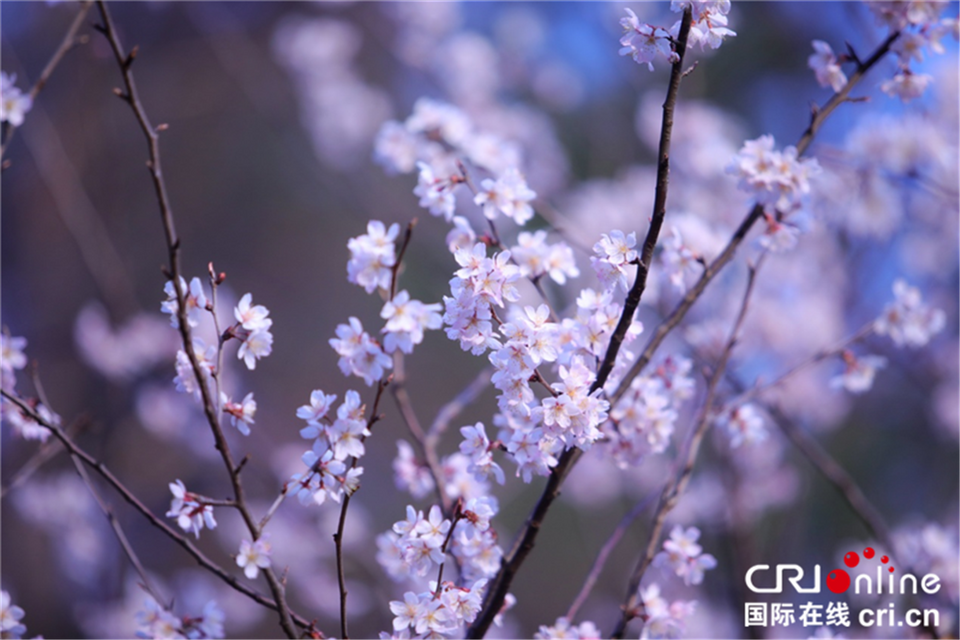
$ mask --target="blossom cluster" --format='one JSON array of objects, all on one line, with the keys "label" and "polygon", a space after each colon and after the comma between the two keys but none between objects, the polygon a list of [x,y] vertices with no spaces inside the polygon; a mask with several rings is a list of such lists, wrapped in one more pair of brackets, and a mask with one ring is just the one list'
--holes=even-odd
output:
[{"label": "blossom cluster", "polygon": [[804,198],[811,190],[810,179],[821,171],[817,160],[812,158],[799,158],[795,147],[789,146],[781,151],[775,151],[773,135],[764,135],[757,139],[745,142],[739,153],[727,168],[727,172],[738,178],[740,188],[753,196],[758,204],[763,206],[767,214],[767,224],[766,235],[770,250],[791,248],[795,243],[796,228],[778,218],[783,215],[787,215],[802,207]]},{"label": "blossom cluster", "polygon": [[394,524],[391,530],[380,535],[377,540],[379,562],[393,579],[399,581],[415,576],[423,578],[434,567],[441,567],[448,551],[455,559],[461,575],[461,585],[492,577],[497,572],[502,554],[496,533],[489,524],[499,509],[497,499],[490,495],[481,495],[459,500],[462,505],[454,520],[444,518],[439,506],[433,504],[426,518],[422,512],[408,505],[405,519]]},{"label": "blossom cluster", "polygon": [[338,364],[343,374],[361,376],[369,387],[384,376],[384,371],[393,366],[389,355],[399,350],[406,354],[412,353],[414,346],[422,343],[425,331],[439,329],[441,325],[440,304],[427,304],[411,298],[405,289],[394,294],[397,260],[395,241],[400,227],[395,223],[388,228],[381,221],[373,220],[367,224],[367,233],[349,240],[348,245],[351,255],[347,265],[348,281],[362,286],[369,294],[378,289],[388,298],[381,310],[380,317],[386,321],[382,331],[384,338],[382,344],[367,333],[358,319],[354,317],[349,318],[349,324],[341,324],[336,328],[337,337],[328,341],[340,357]]},{"label": "blossom cluster", "polygon": [[573,640],[600,640],[602,637],[600,631],[592,621],[584,621],[577,625],[572,625],[570,621],[565,617],[561,617],[556,620],[555,624],[551,626],[541,625],[533,637],[537,639],[548,640],[554,639],[558,640],[562,639]]},{"label": "blossom cluster", "polygon": [[[466,219],[456,215],[456,193],[463,184],[474,191],[473,202],[480,207],[485,217],[492,221],[502,215],[522,226],[534,216],[531,203],[537,195],[528,185],[519,167],[521,158],[517,145],[493,133],[477,129],[465,112],[452,105],[423,98],[414,105],[412,114],[403,123],[388,121],[382,127],[375,143],[375,156],[390,172],[407,173],[418,170],[418,181],[413,193],[419,198],[419,204],[435,216],[443,217],[446,221],[466,225]],[[466,162],[489,176],[481,181],[479,188],[473,185],[466,168]]]},{"label": "blossom cluster", "polygon": [[17,127],[23,123],[25,115],[33,107],[33,100],[30,93],[24,93],[14,84],[16,80],[16,75],[9,75],[5,72],[0,72],[0,122],[7,122],[12,126]]},{"label": "blossom cluster", "polygon": [[927,344],[933,336],[945,327],[945,315],[943,311],[924,304],[919,290],[909,285],[901,278],[893,283],[894,301],[887,306],[881,316],[875,321],[873,328],[879,335],[887,335],[898,346],[919,347]]},{"label": "blossom cluster", "polygon": [[327,416],[338,396],[325,394],[322,390],[314,390],[310,397],[310,404],[299,407],[296,415],[308,424],[299,431],[302,438],[313,441],[311,449],[300,458],[307,467],[307,472],[295,474],[287,483],[302,505],[323,505],[327,498],[339,503],[344,494],[350,494],[357,490],[364,467],[357,467],[355,462],[365,454],[364,440],[370,434],[365,416],[365,408],[357,391],[347,390],[342,404],[337,408],[335,420]]},{"label": "blossom cluster", "polygon": [[717,564],[716,559],[710,554],[702,553],[702,548],[697,542],[701,532],[695,527],[691,527],[685,530],[677,524],[672,530],[669,539],[664,542],[662,551],[655,556],[653,562],[655,566],[674,573],[683,580],[685,585],[697,585],[703,581],[704,571],[715,568]]},{"label": "blossom cluster", "polygon": [[[24,352],[28,341],[24,338],[11,336],[5,331],[0,334],[0,388],[12,394],[16,394],[16,372],[26,368],[27,358]],[[5,422],[21,437],[28,440],[37,440],[44,442],[51,436],[51,431],[14,403],[5,397],[0,400],[0,414]],[[25,401],[43,421],[56,426],[60,426],[61,418],[38,399],[29,399]]]},{"label": "blossom cluster", "polygon": [[213,510],[213,506],[203,499],[200,495],[187,491],[183,482],[179,479],[168,485],[173,497],[170,508],[166,515],[167,517],[176,518],[179,526],[185,531],[192,531],[197,539],[200,533],[204,526],[212,531],[217,525]]},{"label": "blossom cluster", "polygon": [[411,630],[418,637],[447,637],[473,621],[481,609],[482,601],[482,590],[486,583],[486,578],[475,581],[470,587],[459,587],[450,582],[445,582],[439,585],[435,581],[430,583],[430,590],[419,593],[408,591],[404,594],[404,601],[390,601],[390,610],[394,614],[393,625],[394,634],[381,633],[381,638],[397,638],[410,637]]},{"label": "blossom cluster", "polygon": [[[620,40],[621,48],[619,53],[623,56],[630,55],[637,64],[645,64],[653,72],[655,59],[662,57],[672,64],[679,59],[674,44],[679,35],[680,21],[675,22],[669,29],[642,22],[633,10],[626,8],[627,17],[620,20],[624,33]],[[691,24],[687,42],[688,48],[699,44],[702,50],[706,45],[712,49],[718,49],[726,37],[736,36],[735,32],[728,28],[728,15],[731,5],[730,0],[671,0],[671,11],[682,12],[689,8],[691,12]]]},{"label": "blossom cluster", "polygon": [[651,373],[636,377],[631,383],[629,389],[611,411],[611,419],[604,427],[604,433],[607,439],[605,446],[614,460],[622,467],[635,466],[647,455],[663,453],[669,446],[679,414],[678,410],[684,401],[692,397],[695,385],[690,375],[692,360],[679,355],[668,355],[658,362]]},{"label": "blossom cluster", "polygon": [[[191,345],[197,366],[196,370],[187,352],[182,349],[177,350],[175,363],[176,375],[174,382],[178,391],[191,394],[199,400],[202,396],[201,384],[209,390],[209,385],[218,374],[218,358],[225,342],[233,338],[240,342],[236,357],[243,361],[248,370],[254,370],[258,360],[272,353],[273,336],[271,329],[273,322],[266,307],[252,304],[252,294],[246,292],[233,309],[235,323],[229,326],[218,339],[219,345],[209,345],[200,337],[193,335]],[[209,313],[215,327],[220,327],[213,304],[209,299],[199,278],[193,277],[188,285],[184,278],[179,277],[179,290],[184,298],[186,323],[193,329],[198,328],[205,313]],[[221,389],[219,397],[220,408],[230,419],[232,424],[244,435],[249,435],[257,406],[252,393],[247,393],[240,402],[235,402]],[[161,311],[169,315],[171,327],[179,329],[179,302],[177,288],[172,280],[167,282],[164,289],[167,299],[161,303]],[[198,381],[195,373],[199,369],[202,379]]]},{"label": "blossom cluster", "polygon": [[148,598],[144,603],[144,608],[137,613],[136,620],[138,627],[137,638],[204,639],[224,638],[225,634],[223,626],[225,615],[214,600],[208,601],[200,615],[179,617],[158,603],[152,598]]},{"label": "blossom cluster", "polygon": [[[878,22],[888,27],[896,36],[889,48],[897,57],[897,69],[893,77],[883,82],[880,88],[884,93],[908,102],[921,96],[933,80],[933,75],[912,71],[910,64],[923,62],[925,50],[942,55],[945,51],[942,39],[951,33],[956,40],[960,34],[960,21],[954,17],[941,18],[940,15],[946,5],[942,3],[914,1],[904,2],[890,2],[879,1],[867,3]],[[847,77],[840,66],[844,63],[858,60],[846,54],[836,55],[829,44],[821,40],[813,40],[812,45],[816,52],[808,58],[808,64],[815,74],[818,83],[822,86],[830,86],[835,93],[840,91],[847,85]]]},{"label": "blossom cluster", "polygon": [[670,602],[662,596],[660,586],[656,583],[652,583],[640,590],[640,598],[643,603],[647,619],[642,632],[641,638],[675,638],[680,636],[684,630],[686,621],[695,611],[697,602],[677,600]]},{"label": "blossom cluster", "polygon": [[892,33],[900,32],[890,48],[898,57],[897,73],[891,78],[880,85],[881,90],[887,94],[908,102],[922,95],[933,79],[932,75],[914,72],[910,67],[912,62],[923,62],[925,49],[941,54],[945,51],[941,40],[950,33],[956,40],[960,34],[960,25],[956,17],[939,18],[947,5],[935,2],[921,2],[916,0],[908,2],[875,2],[868,5],[879,23],[888,27]]}]

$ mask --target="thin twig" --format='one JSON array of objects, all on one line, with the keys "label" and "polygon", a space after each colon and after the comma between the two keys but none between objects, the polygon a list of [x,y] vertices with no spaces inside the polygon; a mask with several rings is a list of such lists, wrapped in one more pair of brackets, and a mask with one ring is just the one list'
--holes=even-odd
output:
[{"label": "thin twig", "polygon": [[868,336],[873,332],[874,325],[871,321],[849,336],[829,347],[818,351],[797,363],[774,378],[766,382],[759,381],[751,387],[743,388],[739,394],[727,403],[732,406],[742,404],[752,398],[760,395],[770,389],[780,385],[801,371],[828,358],[842,354],[850,346]]},{"label": "thin twig", "polygon": [[[148,519],[150,523],[182,547],[203,567],[208,570],[234,589],[258,603],[270,609],[277,610],[276,602],[245,585],[201,552],[192,542],[176,531],[154,514],[108,469],[104,463],[96,459],[73,441],[62,428],[46,420],[23,400],[5,390],[0,389],[0,395],[14,404],[26,415],[39,424],[50,430],[71,455],[76,456],[86,465],[94,470],[120,494],[122,498]],[[302,617],[291,612],[294,623],[303,628],[311,628],[311,623]]]},{"label": "thin twig", "polygon": [[[60,44],[42,71],[29,93],[31,100],[35,101],[39,93],[44,87],[65,55],[78,44],[85,42],[86,37],[78,38],[77,34],[83,25],[86,16],[92,6],[91,1],[87,0],[80,3],[80,7],[77,14],[64,36]],[[0,159],[4,155],[15,133],[19,127],[10,125],[7,132],[7,136],[0,146]]]},{"label": "thin twig", "polygon": [[[0,491],[0,500],[4,499],[8,493],[30,478],[40,468],[60,452],[60,445],[58,440],[49,440],[42,444],[20,469],[15,472],[9,481]],[[65,430],[68,436],[72,438],[85,428],[89,423],[88,419],[81,417],[70,424]]]},{"label": "thin twig", "polygon": [[817,441],[813,436],[800,427],[776,406],[765,402],[764,408],[770,417],[787,437],[807,459],[842,496],[856,516],[862,521],[869,533],[891,553],[895,551],[889,528],[878,510],[869,500],[852,477]]},{"label": "thin twig", "polygon": [[[343,536],[347,512],[352,497],[352,493],[345,493],[341,506],[337,530],[333,537],[334,538],[340,600],[340,620],[341,636],[342,640],[348,640],[347,603],[347,592],[342,550]],[[392,301],[396,294],[399,275],[403,259],[411,240],[413,230],[417,223],[417,218],[413,218],[407,225],[391,271],[391,276],[388,294],[388,301]],[[379,407],[383,392],[387,385],[393,383],[396,374],[385,374],[378,382],[376,394],[367,422],[366,429],[368,434],[374,423],[382,417],[379,413]],[[360,458],[353,457],[348,469],[355,468]],[[364,435],[360,439],[363,443],[368,435]]]},{"label": "thin twig", "polygon": [[[691,11],[688,7],[683,14],[676,46],[677,60],[672,64],[666,99],[663,105],[663,115],[658,158],[657,178],[653,212],[634,283],[625,301],[623,310],[589,393],[602,389],[610,373],[645,288],[647,275],[664,217],[669,179],[669,152],[673,123],[673,116],[682,74],[682,64],[691,22]],[[570,448],[561,455],[549,478],[541,496],[509,552],[502,557],[500,569],[489,585],[481,611],[467,632],[467,638],[482,638],[501,608],[516,573],[532,549],[546,513],[559,493],[560,486],[581,455],[582,449]]]},{"label": "thin twig", "polygon": [[[177,318],[184,350],[189,360],[200,391],[203,409],[214,436],[216,445],[230,478],[238,510],[254,541],[260,537],[261,533],[247,505],[239,473],[240,467],[236,465],[222,429],[218,409],[219,398],[213,398],[193,346],[193,340],[186,314],[186,296],[181,283],[180,242],[176,233],[172,209],[163,177],[157,129],[151,123],[139,97],[132,69],[138,48],[127,51],[122,45],[106,4],[103,0],[98,0],[97,4],[103,23],[97,27],[108,41],[123,78],[126,91],[116,90],[118,94],[132,109],[147,143],[149,159],[147,163],[160,210],[169,258],[169,276],[174,286],[178,303]],[[288,637],[295,638],[297,634],[285,596],[285,588],[272,568],[266,567],[264,574],[276,603],[281,626]]]},{"label": "thin twig", "polygon": [[71,454],[71,458],[78,473],[109,523],[125,554],[141,580],[141,585],[158,604],[169,611],[172,607],[172,603],[168,603],[161,597],[159,592],[153,584],[111,508],[99,494],[89,474],[78,456]]},{"label": "thin twig", "polygon": [[636,503],[631,510],[624,515],[599,552],[580,590],[568,609],[564,617],[572,623],[578,612],[589,596],[600,576],[609,557],[614,549],[635,519],[649,506],[656,494],[652,492]]},{"label": "thin twig", "polygon": [[755,266],[751,266],[739,311],[724,349],[709,379],[705,398],[686,448],[686,452],[680,465],[664,487],[653,520],[647,546],[630,578],[625,602],[619,619],[610,637],[622,638],[629,622],[636,617],[644,620],[645,607],[639,596],[639,587],[646,570],[650,565],[659,546],[661,533],[667,516],[679,501],[691,477],[703,438],[713,419],[713,407],[718,385],[724,375],[727,363],[737,342],[747,312],[754,287],[758,267],[766,254],[763,253]]},{"label": "thin twig", "polygon": [[434,482],[435,488],[443,513],[447,517],[451,516],[452,501],[445,491],[442,468],[435,447],[428,445],[428,439],[414,411],[406,386],[406,379],[403,353],[398,350],[394,355],[394,375],[391,391],[405,424],[416,442],[429,472]]},{"label": "thin twig", "polygon": [[[334,538],[340,600],[340,626],[341,632],[340,637],[344,640],[349,640],[346,610],[347,592],[342,551],[343,535],[347,513],[352,494],[346,491],[341,504],[337,530],[333,537]],[[380,419],[379,406],[384,390],[390,382],[390,377],[385,377],[378,382],[376,395],[367,422],[367,432]],[[355,468],[359,458],[354,457],[349,469]],[[367,436],[362,436],[361,441],[365,440]]]},{"label": "thin twig", "polygon": [[449,427],[452,422],[462,411],[479,397],[488,387],[495,369],[491,366],[487,366],[479,372],[473,380],[456,396],[439,410],[426,435],[425,445],[434,449],[439,440]]}]

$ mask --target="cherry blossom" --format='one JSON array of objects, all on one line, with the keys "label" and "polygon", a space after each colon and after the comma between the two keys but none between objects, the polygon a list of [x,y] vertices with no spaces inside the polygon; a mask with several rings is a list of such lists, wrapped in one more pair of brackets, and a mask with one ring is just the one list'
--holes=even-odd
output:
[{"label": "cherry blossom", "polygon": [[192,531],[197,539],[204,526],[211,530],[217,527],[212,506],[203,502],[199,495],[187,491],[182,481],[178,480],[168,485],[173,497],[170,508],[165,516],[177,519],[178,526],[185,531]]},{"label": "cherry blossom", "polygon": [[683,579],[685,584],[692,585],[701,584],[704,570],[715,568],[717,563],[712,555],[702,553],[702,548],[697,542],[701,532],[695,527],[691,527],[685,530],[677,524],[672,530],[669,539],[664,542],[662,551],[656,555],[653,561],[655,565],[672,572]]},{"label": "cherry blossom", "polygon": [[843,388],[851,393],[858,394],[863,393],[872,387],[877,370],[883,368],[887,362],[886,358],[870,355],[857,357],[851,351],[843,351],[842,356],[846,368],[843,373],[834,377],[830,381],[830,386],[834,388]]},{"label": "cherry blossom", "polygon": [[905,103],[909,102],[921,96],[933,79],[931,75],[914,73],[907,69],[903,69],[901,73],[899,73],[889,80],[881,84],[881,91],[893,97],[898,97]]},{"label": "cherry blossom", "polygon": [[945,313],[941,310],[932,308],[924,304],[919,290],[909,285],[902,279],[897,279],[893,285],[895,300],[887,306],[883,313],[874,323],[874,330],[881,335],[888,335],[897,346],[919,347],[928,343],[934,334],[942,330],[945,324]]},{"label": "cherry blossom", "polygon": [[474,199],[475,204],[481,206],[484,214],[488,219],[493,220],[500,214],[505,215],[519,225],[523,225],[533,217],[533,210],[529,203],[535,199],[537,194],[527,186],[525,179],[515,167],[511,167],[494,180],[490,179],[482,180],[481,189]]},{"label": "cherry blossom", "polygon": [[25,625],[20,622],[24,615],[24,610],[20,607],[13,604],[10,594],[5,590],[0,591],[0,632],[2,632],[4,637],[19,638],[27,631]]},{"label": "cherry blossom", "polygon": [[[200,279],[195,277],[190,282],[189,287],[184,279],[179,277],[180,289],[185,298],[186,306],[186,313],[188,324],[192,327],[198,327],[202,315],[206,310],[208,302]],[[168,299],[161,304],[161,310],[170,315],[171,327],[175,328],[179,327],[178,311],[179,305],[176,290],[173,281],[168,281],[164,287],[164,291]]]},{"label": "cherry blossom", "polygon": [[383,346],[386,353],[392,353],[398,349],[404,353],[408,354],[412,353],[414,345],[422,343],[425,330],[433,330],[438,329],[442,326],[441,307],[439,303],[425,304],[417,300],[412,300],[406,290],[402,290],[391,299],[386,302],[381,312],[381,318],[387,321],[382,331],[385,335]]},{"label": "cherry blossom", "polygon": [[627,17],[621,19],[620,23],[625,33],[620,40],[621,48],[618,53],[622,56],[630,55],[637,64],[646,64],[651,72],[654,68],[653,63],[658,57],[662,56],[672,63],[679,57],[673,50],[670,40],[670,35],[665,29],[648,24],[640,22],[635,12],[628,8],[626,8]]},{"label": "cherry blossom", "polygon": [[627,266],[637,260],[638,256],[636,249],[636,234],[633,232],[626,234],[619,230],[614,230],[609,234],[602,234],[601,240],[594,245],[593,250],[595,255],[591,257],[591,263],[598,277],[607,289],[612,289],[618,285],[625,291],[629,288]]},{"label": "cherry blossom", "polygon": [[382,221],[372,220],[367,223],[367,233],[350,239],[347,244],[351,256],[347,264],[348,281],[363,287],[368,294],[378,289],[389,290],[392,274],[392,268],[395,263],[395,240],[399,233],[399,225],[395,223],[387,227]]},{"label": "cherry blossom", "polygon": [[828,43],[820,40],[815,40],[811,42],[815,52],[808,59],[808,65],[814,72],[818,83],[824,87],[830,86],[834,92],[839,92],[847,83],[847,78],[841,68],[836,56]]},{"label": "cherry blossom", "polygon": [[244,570],[246,577],[252,580],[257,577],[261,569],[265,569],[271,566],[270,553],[271,555],[271,545],[265,534],[253,543],[246,539],[242,540],[236,560],[237,565]]},{"label": "cherry blossom", "polygon": [[361,322],[355,317],[349,317],[349,324],[339,324],[336,330],[337,338],[330,339],[329,343],[340,357],[337,365],[346,376],[355,375],[362,378],[369,387],[382,378],[385,370],[392,367],[392,361],[383,351],[380,345],[375,341],[364,331]]},{"label": "cherry blossom", "polygon": [[221,400],[222,410],[230,416],[231,422],[243,435],[250,435],[249,425],[254,424],[254,416],[257,409],[257,404],[253,397],[253,392],[249,392],[240,403],[233,403],[226,394],[221,394]]},{"label": "cherry blossom", "polygon": [[768,435],[763,419],[755,406],[751,404],[744,404],[724,412],[718,420],[719,424],[729,434],[731,447],[736,448],[744,444],[750,445],[765,439]]},{"label": "cherry blossom", "polygon": [[29,93],[24,93],[15,85],[16,75],[9,75],[5,72],[0,72],[0,122],[6,122],[15,127],[22,125],[26,114],[32,107],[33,99]]}]

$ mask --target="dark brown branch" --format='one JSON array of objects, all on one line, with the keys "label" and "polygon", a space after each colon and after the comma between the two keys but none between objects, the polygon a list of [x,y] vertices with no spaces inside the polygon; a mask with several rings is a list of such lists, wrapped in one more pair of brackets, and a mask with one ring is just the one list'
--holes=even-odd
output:
[{"label": "dark brown branch", "polygon": [[[80,8],[58,47],[42,71],[29,93],[31,100],[35,101],[39,93],[44,87],[65,55],[77,45],[85,42],[85,36],[78,39],[77,34],[83,25],[86,16],[92,6],[92,2],[88,0],[80,3]],[[6,138],[0,146],[0,159],[4,155],[18,127],[10,125],[8,129]]]},{"label": "dark brown branch", "polygon": [[[349,640],[346,603],[348,593],[346,587],[342,548],[343,535],[347,513],[352,494],[345,491],[340,511],[337,530],[333,537],[334,538],[340,600],[340,624],[341,632],[340,637],[344,640]],[[378,382],[376,395],[367,422],[367,431],[380,419],[379,406],[384,390],[390,381],[388,376]],[[355,468],[359,458],[353,457],[349,470]],[[362,436],[361,441],[365,440],[367,436]]]},{"label": "dark brown branch", "polygon": [[647,546],[630,578],[626,600],[619,619],[610,637],[622,638],[629,622],[636,617],[644,618],[644,606],[639,597],[639,589],[643,576],[653,560],[660,543],[660,536],[667,516],[679,501],[691,477],[703,438],[713,420],[713,404],[716,397],[718,384],[723,379],[728,361],[737,342],[750,303],[759,262],[750,268],[747,283],[740,308],[724,349],[709,379],[705,398],[680,466],[666,484],[659,500],[652,524]]},{"label": "dark brown branch", "polygon": [[[229,475],[238,509],[254,541],[260,538],[261,532],[247,505],[239,473],[240,469],[235,463],[221,426],[217,399],[213,398],[193,347],[193,340],[186,314],[185,293],[181,283],[180,242],[176,233],[172,208],[163,177],[157,129],[152,125],[140,100],[132,70],[137,51],[136,47],[127,52],[122,45],[106,4],[103,0],[98,0],[97,4],[103,23],[97,27],[107,39],[122,74],[126,91],[118,94],[132,109],[147,143],[149,158],[147,164],[159,206],[165,235],[169,261],[169,274],[175,290],[178,303],[177,318],[184,350],[191,364],[200,392],[204,413],[214,435],[217,448]],[[298,635],[285,599],[284,587],[271,567],[263,570],[280,614],[280,624],[288,637],[294,638]]]},{"label": "dark brown branch", "polygon": [[[628,294],[622,313],[590,390],[590,394],[603,387],[612,370],[623,341],[631,324],[645,287],[650,264],[663,222],[669,181],[669,154],[674,112],[683,71],[683,62],[691,21],[691,12],[688,8],[684,11],[676,45],[677,60],[672,64],[666,99],[664,103],[658,157],[657,179],[652,217],[641,255],[635,281]],[[489,585],[480,614],[467,631],[467,638],[482,638],[500,610],[515,575],[533,547],[544,518],[551,505],[559,494],[560,486],[583,452],[577,448],[570,448],[563,453],[552,471],[542,495],[509,552],[502,559],[500,569]]]},{"label": "dark brown branch", "polygon": [[[0,390],[0,394],[15,405],[30,418],[50,430],[71,455],[77,458],[95,471],[119,493],[123,499],[144,516],[154,526],[183,548],[203,567],[208,570],[234,589],[258,603],[270,609],[277,610],[276,602],[241,583],[237,578],[230,574],[200,551],[191,541],[173,529],[164,521],[154,514],[103,464],[73,442],[63,429],[44,419],[22,399],[4,390]],[[291,612],[291,616],[297,625],[305,629],[310,627],[312,623]]]}]

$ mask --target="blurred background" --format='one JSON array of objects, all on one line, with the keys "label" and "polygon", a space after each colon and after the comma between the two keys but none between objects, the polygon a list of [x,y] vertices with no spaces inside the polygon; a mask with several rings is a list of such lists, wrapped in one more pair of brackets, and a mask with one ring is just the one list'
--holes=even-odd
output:
[{"label": "blurred background", "polygon": [[[265,509],[306,448],[294,413],[314,388],[338,395],[358,384],[342,377],[327,341],[349,315],[377,327],[380,304],[346,281],[347,242],[372,219],[403,223],[419,218],[400,283],[423,302],[440,301],[455,265],[443,243],[449,226],[416,205],[413,174],[389,175],[373,158],[375,136],[385,120],[404,120],[421,95],[456,104],[479,125],[521,145],[527,181],[540,197],[534,228],[553,223],[586,248],[613,227],[644,234],[652,201],[652,164],[667,69],[652,72],[617,54],[625,6],[666,27],[677,19],[667,5],[587,3],[411,3],[153,2],[110,4],[125,46],[140,45],[134,69],[143,103],[154,123],[170,125],[161,136],[163,167],[182,244],[184,275],[204,277],[208,261],[225,274],[224,305],[250,291],[274,318],[274,352],[249,373],[230,355],[226,378],[238,395],[254,390],[259,408],[251,437],[228,434],[239,456],[253,455],[243,477],[257,509]],[[888,340],[870,338],[868,351],[890,359],[872,392],[856,398],[828,387],[838,363],[824,363],[783,391],[782,407],[847,469],[915,557],[914,563],[942,562],[944,628],[956,634],[958,479],[957,45],[947,37],[944,52],[913,66],[936,77],[924,98],[905,106],[877,90],[897,65],[888,59],[854,93],[870,101],[842,106],[819,134],[812,151],[836,180],[816,194],[811,231],[792,256],[772,260],[734,370],[746,380],[774,374],[880,315],[896,277],[905,277],[947,315],[947,328],[922,351],[896,350]],[[78,438],[159,515],[169,508],[168,483],[180,478],[193,491],[224,498],[229,488],[199,410],[171,384],[178,337],[160,312],[167,256],[141,134],[129,108],[111,92],[122,80],[103,37],[87,26],[89,41],[66,55],[4,156],[12,164],[2,172],[2,325],[23,338],[52,408],[79,431]],[[681,86],[669,213],[713,220],[708,255],[747,210],[746,197],[722,170],[743,141],[770,132],[781,147],[796,142],[809,120],[810,106],[829,97],[807,66],[813,38],[867,54],[886,35],[863,4],[734,3],[729,26],[738,33],[716,52],[694,53],[698,65]],[[767,445],[745,452],[711,437],[687,495],[669,521],[701,528],[703,547],[720,561],[700,587],[670,586],[675,597],[699,600],[688,636],[741,637],[743,568],[756,562],[837,565],[848,546],[870,543],[868,533],[831,486],[773,429]],[[62,453],[4,494],[2,505],[2,585],[26,611],[28,634],[50,637],[132,637],[144,597],[103,518]],[[564,613],[603,543],[626,510],[662,485],[675,448],[626,471],[587,457],[574,474],[512,589],[520,601],[498,634],[524,638]],[[402,517],[411,498],[395,488],[390,468],[398,439],[410,439],[392,403],[368,443],[363,488],[352,505],[348,530],[353,635],[370,638],[391,626],[387,602],[403,594],[374,561],[376,536]],[[199,570],[184,553],[103,487],[128,535],[181,614],[195,614],[212,598],[227,612],[227,636],[272,637],[279,633],[274,617]],[[289,566],[293,606],[331,636],[337,634],[337,594],[331,537],[338,513],[332,505],[308,509],[290,500],[274,521],[274,565]],[[74,3],[2,2],[2,67],[24,90],[33,84],[78,10]],[[410,394],[425,423],[486,365],[434,331],[407,361]],[[649,513],[628,530],[581,615],[608,632],[648,529]],[[497,529],[506,548],[542,489],[542,478],[524,486],[507,464]],[[744,255],[683,327],[709,330],[712,318],[732,319],[742,282]],[[864,191],[865,171],[850,150],[873,138],[907,159],[881,168],[884,191]],[[219,529],[200,538],[199,547],[230,568],[242,532],[234,514],[218,511]],[[39,448],[3,429],[2,478],[5,488]],[[648,294],[640,316],[649,331],[678,297],[666,284]],[[550,294],[569,305],[593,280],[586,253],[575,247],[582,278]],[[490,421],[497,404],[489,388],[452,426]],[[20,393],[31,394],[30,365],[17,382]],[[441,451],[456,451],[457,429],[451,429]],[[693,407],[679,420],[679,444]],[[684,349],[681,331],[666,351]]]}]

